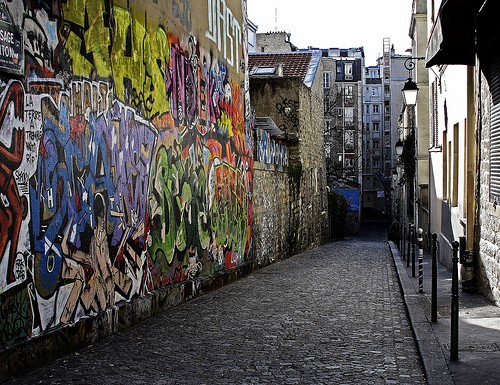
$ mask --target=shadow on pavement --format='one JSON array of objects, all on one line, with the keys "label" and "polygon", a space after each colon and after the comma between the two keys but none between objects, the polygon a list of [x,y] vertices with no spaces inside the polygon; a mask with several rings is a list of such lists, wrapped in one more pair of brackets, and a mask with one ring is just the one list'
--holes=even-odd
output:
[{"label": "shadow on pavement", "polygon": [[362,223],[359,235],[356,237],[361,241],[387,241],[387,223],[385,220],[375,219],[365,220]]}]

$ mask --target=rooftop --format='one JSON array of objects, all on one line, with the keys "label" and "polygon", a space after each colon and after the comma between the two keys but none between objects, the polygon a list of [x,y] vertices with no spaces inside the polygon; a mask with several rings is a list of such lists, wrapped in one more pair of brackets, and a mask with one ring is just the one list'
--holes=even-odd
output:
[{"label": "rooftop", "polygon": [[[312,52],[288,52],[286,53],[253,53],[249,55],[249,67],[250,75],[257,75],[280,76],[292,78],[300,78],[303,82],[309,70],[313,54]],[[282,68],[282,74],[278,73],[278,67]],[[275,71],[270,70],[274,67]],[[264,69],[270,69],[267,71]]]}]

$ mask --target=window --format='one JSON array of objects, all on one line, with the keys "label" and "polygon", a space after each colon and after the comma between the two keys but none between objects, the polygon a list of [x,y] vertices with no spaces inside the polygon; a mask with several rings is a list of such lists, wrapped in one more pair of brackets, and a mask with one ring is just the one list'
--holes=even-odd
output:
[{"label": "window", "polygon": [[325,120],[325,124],[324,131],[325,129],[325,134],[328,134],[330,132],[331,128],[331,120]]},{"label": "window", "polygon": [[324,113],[326,114],[330,112],[330,99],[327,97],[325,97],[324,100]]},{"label": "window", "polygon": [[353,86],[349,85],[346,85],[344,89],[344,94],[346,102],[352,102],[353,96]]},{"label": "window", "polygon": [[346,130],[345,133],[345,149],[349,151],[354,150],[354,131],[352,130]]},{"label": "window", "polygon": [[271,75],[275,74],[276,70],[277,69],[273,66],[271,67],[254,67],[253,72],[252,70],[252,75],[260,76],[267,75]]},{"label": "window", "polygon": [[330,88],[330,72],[323,72],[323,88]]},{"label": "window", "polygon": [[374,140],[373,143],[373,149],[377,150],[378,148],[379,150],[379,146],[380,144],[378,140]]},{"label": "window", "polygon": [[453,139],[453,176],[452,199],[452,203],[451,201],[452,206],[458,206],[458,194],[459,174],[458,176],[459,168],[459,124],[454,124]]},{"label": "window", "polygon": [[380,167],[380,163],[379,159],[373,159],[373,166],[374,168],[378,168]]},{"label": "window", "polygon": [[354,120],[354,108],[345,108],[345,117],[344,121],[349,124],[353,124]]},{"label": "window", "polygon": [[438,88],[437,80],[432,83],[431,87],[430,100],[430,128],[429,133],[430,147],[438,147]]},{"label": "window", "polygon": [[497,54],[496,58],[492,60],[490,72],[490,83],[491,97],[490,118],[491,122],[490,131],[490,200],[496,203],[500,203],[500,55]]},{"label": "window", "polygon": [[447,200],[448,198],[448,159],[447,138],[447,133],[445,130],[443,133],[443,151],[442,155],[443,165],[443,200]]},{"label": "window", "polygon": [[373,113],[379,113],[379,105],[374,104],[373,107]]},{"label": "window", "polygon": [[379,123],[373,123],[373,131],[378,132],[380,128]]},{"label": "window", "polygon": [[352,80],[353,78],[353,64],[352,62],[348,62],[344,64],[345,75],[345,79],[348,80]]},{"label": "window", "polygon": [[331,146],[330,144],[325,144],[324,148],[325,150],[325,156],[328,160],[330,158]]}]

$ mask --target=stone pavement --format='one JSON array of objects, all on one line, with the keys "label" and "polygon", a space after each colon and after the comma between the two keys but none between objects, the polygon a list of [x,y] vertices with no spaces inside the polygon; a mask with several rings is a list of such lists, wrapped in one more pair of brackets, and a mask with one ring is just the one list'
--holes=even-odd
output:
[{"label": "stone pavement", "polygon": [[249,276],[169,310],[155,317],[45,366],[17,377],[5,384],[278,384],[426,384],[422,366],[401,293],[397,275],[387,241],[355,238],[336,242],[305,252],[257,271]]},{"label": "stone pavement", "polygon": [[424,254],[423,272],[424,280],[423,293],[419,293],[418,270],[418,249],[416,249],[416,259],[415,278],[412,277],[411,257],[409,268],[407,260],[403,260],[394,244],[390,241],[390,246],[398,272],[406,304],[429,384],[443,385],[447,384],[466,385],[487,385],[500,383],[500,308],[487,301],[482,295],[475,293],[467,293],[460,290],[459,305],[459,324],[458,361],[450,363],[451,321],[451,273],[444,265],[438,264],[438,274],[437,307],[438,313],[437,322],[431,323],[431,280],[432,259],[428,252]]}]

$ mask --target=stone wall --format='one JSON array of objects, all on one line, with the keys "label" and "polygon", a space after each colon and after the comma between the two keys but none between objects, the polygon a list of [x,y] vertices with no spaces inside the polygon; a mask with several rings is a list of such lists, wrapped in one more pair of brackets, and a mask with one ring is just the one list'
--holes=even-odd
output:
[{"label": "stone wall", "polygon": [[259,162],[254,163],[254,213],[253,220],[254,250],[257,266],[264,266],[279,260],[287,258],[298,253],[297,236],[298,225],[297,220],[298,214],[290,203],[297,199],[298,183],[291,172],[270,168]]},{"label": "stone wall", "polygon": [[[310,90],[299,78],[254,78],[250,80],[251,98],[257,116],[269,116],[290,138],[284,141],[287,147],[288,159],[287,166],[280,170],[257,163],[254,168],[254,248],[257,258],[263,258],[263,264],[275,258],[283,258],[324,243],[328,238],[328,224],[325,168],[322,147],[322,99],[313,93],[322,90],[315,81]],[[286,104],[290,109],[285,115],[282,107]]]},{"label": "stone wall", "polygon": [[480,91],[481,97],[481,112],[480,143],[478,151],[480,151],[480,157],[479,161],[480,167],[480,193],[479,208],[480,212],[479,225],[480,230],[479,237],[479,257],[477,263],[477,271],[478,287],[482,294],[499,305],[500,303],[500,250],[499,246],[500,222],[500,207],[494,205],[489,198],[490,164],[490,115],[491,95],[487,80],[481,73],[482,78],[480,83],[482,87]]},{"label": "stone wall", "polygon": [[268,32],[264,33],[257,33],[256,38],[256,52],[292,52],[292,46],[290,42],[290,34],[283,32]]}]

